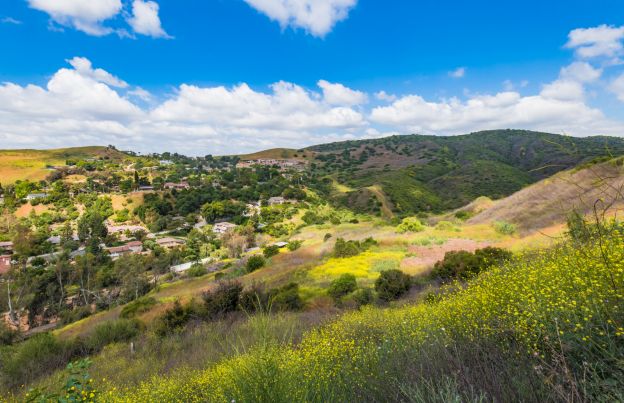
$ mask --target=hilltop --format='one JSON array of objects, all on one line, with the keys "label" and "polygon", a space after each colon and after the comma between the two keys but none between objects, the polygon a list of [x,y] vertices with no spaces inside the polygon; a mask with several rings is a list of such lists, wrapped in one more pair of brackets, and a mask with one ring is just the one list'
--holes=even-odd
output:
[{"label": "hilltop", "polygon": [[3,184],[12,183],[18,180],[26,180],[37,181],[43,179],[52,171],[48,168],[56,166],[65,166],[68,160],[83,160],[88,159],[118,161],[119,162],[133,157],[113,148],[102,146],[89,146],[87,147],[80,147],[42,150],[30,149],[0,150],[0,180]]}]

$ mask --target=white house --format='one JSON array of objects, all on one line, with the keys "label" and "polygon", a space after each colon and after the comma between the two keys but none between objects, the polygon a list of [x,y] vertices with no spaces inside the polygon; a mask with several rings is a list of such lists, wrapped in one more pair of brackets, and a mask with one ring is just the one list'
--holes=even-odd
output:
[{"label": "white house", "polygon": [[47,197],[48,196],[47,193],[31,193],[26,196],[26,200],[30,201],[33,200]]}]

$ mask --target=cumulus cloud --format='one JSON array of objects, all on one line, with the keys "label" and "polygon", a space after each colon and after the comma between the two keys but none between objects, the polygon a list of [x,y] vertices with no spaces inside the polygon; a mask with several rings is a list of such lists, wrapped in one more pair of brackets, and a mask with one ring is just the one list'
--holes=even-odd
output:
[{"label": "cumulus cloud", "polygon": [[277,21],[284,28],[288,26],[302,28],[314,36],[323,37],[331,31],[337,22],[341,21],[347,18],[349,11],[357,4],[357,0],[243,0],[248,4],[271,19]]},{"label": "cumulus cloud", "polygon": [[50,23],[49,28],[54,31],[62,31],[58,26],[70,27],[94,36],[103,36],[114,33],[122,37],[132,37],[125,28],[114,28],[104,24],[108,21],[112,21],[122,14],[127,14],[127,22],[135,33],[156,38],[171,38],[162,27],[159,15],[159,5],[154,1],[133,0],[132,5],[132,13],[128,14],[121,0],[27,0],[31,8],[47,13],[50,17]]},{"label": "cumulus cloud", "polygon": [[384,92],[383,90],[376,93],[375,92],[375,97],[377,100],[391,102],[395,101],[397,98],[397,96],[393,94],[388,94],[385,90]]},{"label": "cumulus cloud", "polygon": [[107,84],[113,87],[124,88],[129,87],[126,82],[99,68],[93,69],[91,61],[83,57],[75,57],[67,61],[74,69],[76,73],[99,82]]},{"label": "cumulus cloud", "polygon": [[113,32],[112,28],[104,26],[103,22],[114,17],[122,11],[122,0],[28,0],[30,7],[45,12],[50,15],[51,19],[57,23],[64,26],[72,27],[90,35],[101,36],[109,34]]},{"label": "cumulus cloud", "polygon": [[322,90],[323,94],[323,98],[328,104],[337,105],[360,105],[366,103],[368,98],[366,94],[363,92],[351,89],[339,83],[331,83],[325,80],[320,80],[317,84]]},{"label": "cumulus cloud", "polygon": [[618,57],[622,52],[623,48],[622,41],[624,38],[624,26],[618,27],[605,25],[601,25],[596,27],[575,29],[570,32],[568,41],[566,47],[574,49],[577,55],[582,58],[591,58],[603,56],[606,57]]},{"label": "cumulus cloud", "polygon": [[[581,135],[605,134],[620,135],[624,132],[624,123],[608,119],[599,109],[591,107],[585,100],[585,87],[600,80],[603,71],[581,61],[562,68],[558,77],[535,94],[524,96],[512,90],[491,94],[468,94],[463,98],[429,100],[418,94],[398,96],[381,91],[375,94],[377,106],[367,106],[367,93],[323,80],[319,81],[317,88],[308,89],[296,84],[280,81],[263,90],[255,89],[244,83],[229,87],[182,84],[171,93],[158,97],[139,87],[130,84],[103,69],[94,67],[89,59],[77,57],[68,60],[69,66],[55,72],[45,86],[0,83],[0,142],[6,147],[55,147],[94,144],[111,144],[139,151],[176,151],[192,155],[238,153],[279,146],[297,148],[311,144],[403,133],[458,134],[484,129],[507,128],[522,128]],[[624,74],[612,82],[609,88],[624,102]]]},{"label": "cumulus cloud", "polygon": [[135,0],[132,4],[132,16],[128,20],[129,25],[133,28],[134,32],[144,35],[159,38],[171,38],[162,27],[160,18],[159,17],[159,5],[153,1],[149,1]]},{"label": "cumulus cloud", "polygon": [[[480,94],[469,96],[467,100],[456,98],[429,101],[418,95],[408,95],[400,98],[388,105],[374,108],[370,113],[369,120],[374,123],[400,128],[404,131],[437,134],[452,134],[480,130],[502,128],[522,128],[582,135],[603,134],[622,135],[624,131],[624,123],[610,120],[598,109],[593,108],[585,102],[585,91],[584,84],[597,80],[602,72],[586,63],[577,62],[561,69],[559,77],[554,81],[543,86],[541,91],[536,95],[524,96],[517,92],[509,89],[495,94]],[[508,89],[511,83],[507,83]]]}]

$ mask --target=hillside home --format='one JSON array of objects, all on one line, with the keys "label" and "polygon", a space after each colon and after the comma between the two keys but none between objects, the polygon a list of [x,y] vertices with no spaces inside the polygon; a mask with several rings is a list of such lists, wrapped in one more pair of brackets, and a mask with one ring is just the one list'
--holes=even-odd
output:
[{"label": "hillside home", "polygon": [[13,251],[13,242],[11,241],[0,241],[0,250],[9,251]]},{"label": "hillside home", "polygon": [[272,197],[268,199],[268,204],[271,205],[280,205],[286,203],[286,199],[282,197]]},{"label": "hillside home", "polygon": [[179,239],[174,238],[170,237],[166,237],[164,238],[160,238],[155,241],[158,246],[168,249],[179,247],[185,244],[185,242]]},{"label": "hillside home", "polygon": [[139,231],[148,232],[148,231],[145,227],[137,225],[107,225],[108,234],[123,233],[127,231],[130,232],[135,232]]},{"label": "hillside home", "polygon": [[179,190],[190,189],[190,185],[186,182],[175,183],[171,182],[168,182],[164,184],[164,188],[167,189],[174,189]]},{"label": "hillside home", "polygon": [[4,274],[10,270],[11,266],[11,255],[1,255],[0,258],[0,275]]},{"label": "hillside home", "polygon": [[123,255],[130,254],[140,253],[143,251],[143,247],[142,242],[138,241],[133,241],[123,245],[115,247],[106,248],[110,255],[113,260],[117,259]]},{"label": "hillside home", "polygon": [[24,198],[28,201],[44,198],[48,196],[48,194],[46,193],[33,193],[29,194]]},{"label": "hillside home", "polygon": [[226,233],[227,232],[236,228],[236,225],[232,223],[226,222],[222,222],[220,223],[216,223],[213,227],[213,233],[219,234],[221,235]]}]

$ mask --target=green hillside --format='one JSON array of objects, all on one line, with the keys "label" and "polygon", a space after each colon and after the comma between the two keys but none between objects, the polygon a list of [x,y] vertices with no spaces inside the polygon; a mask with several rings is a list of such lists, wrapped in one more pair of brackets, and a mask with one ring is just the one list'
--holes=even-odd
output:
[{"label": "green hillside", "polygon": [[[605,155],[617,156],[624,153],[624,139],[612,137],[598,137],[578,138],[560,135],[520,130],[496,130],[457,136],[427,136],[421,135],[395,136],[379,139],[341,142],[309,147],[315,152],[319,175],[327,175],[355,191],[378,184],[393,203],[398,213],[413,213],[421,211],[439,212],[461,206],[480,196],[485,196],[496,199],[507,196],[530,184],[577,165]],[[349,194],[342,200],[350,200]]]}]

